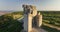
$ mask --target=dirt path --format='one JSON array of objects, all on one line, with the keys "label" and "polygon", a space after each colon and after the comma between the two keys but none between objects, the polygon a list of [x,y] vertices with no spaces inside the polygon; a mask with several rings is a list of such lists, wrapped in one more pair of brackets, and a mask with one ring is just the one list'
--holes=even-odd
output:
[{"label": "dirt path", "polygon": [[60,30],[60,27],[55,26],[50,24],[43,23],[44,25],[49,27],[54,28],[58,30]]}]

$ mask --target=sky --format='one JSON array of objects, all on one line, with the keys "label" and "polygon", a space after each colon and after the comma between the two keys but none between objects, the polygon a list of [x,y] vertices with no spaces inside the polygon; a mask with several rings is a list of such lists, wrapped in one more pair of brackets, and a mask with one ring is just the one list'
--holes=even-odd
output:
[{"label": "sky", "polygon": [[0,10],[5,10],[5,11],[9,10],[13,11],[11,10],[18,11],[22,11],[23,10],[22,5],[25,4],[32,5],[36,6],[37,10],[43,10],[48,11],[49,10],[60,11],[60,0],[0,0]]}]

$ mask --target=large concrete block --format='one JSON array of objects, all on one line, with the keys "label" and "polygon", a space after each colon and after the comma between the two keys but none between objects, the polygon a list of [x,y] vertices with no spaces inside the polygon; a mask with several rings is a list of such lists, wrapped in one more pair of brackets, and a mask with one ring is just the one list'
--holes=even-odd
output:
[{"label": "large concrete block", "polygon": [[28,32],[32,31],[32,14],[29,14],[28,17]]},{"label": "large concrete block", "polygon": [[24,30],[27,31],[28,31],[28,17],[25,13],[24,16],[24,21],[23,19],[24,23]]}]

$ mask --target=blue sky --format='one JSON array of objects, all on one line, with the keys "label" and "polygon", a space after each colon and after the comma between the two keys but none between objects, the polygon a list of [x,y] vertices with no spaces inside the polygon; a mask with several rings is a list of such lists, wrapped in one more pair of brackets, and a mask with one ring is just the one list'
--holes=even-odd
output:
[{"label": "blue sky", "polygon": [[0,10],[20,10],[20,6],[19,2],[21,1],[18,0],[0,0]]},{"label": "blue sky", "polygon": [[23,10],[22,7],[23,4],[35,5],[37,8],[37,10],[60,10],[60,0],[0,0],[0,10],[14,10],[18,11]]}]

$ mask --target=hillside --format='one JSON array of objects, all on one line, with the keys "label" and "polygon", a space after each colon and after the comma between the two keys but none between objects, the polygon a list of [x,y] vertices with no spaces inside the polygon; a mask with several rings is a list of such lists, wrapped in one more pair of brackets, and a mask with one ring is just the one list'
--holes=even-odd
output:
[{"label": "hillside", "polygon": [[[0,32],[19,32],[23,29],[22,24],[24,23],[20,23],[17,19],[18,19],[23,16],[23,12],[22,11],[18,12],[15,12],[7,14],[0,16],[0,29],[1,27]],[[49,32],[60,32],[60,30],[56,29],[58,28],[53,28],[56,27],[60,27],[60,17],[59,19],[60,15],[60,12],[48,11],[38,11],[42,13],[41,14],[43,15],[43,24],[41,28],[44,29]],[[18,15],[20,17],[17,17]],[[16,14],[17,16],[15,16]],[[51,27],[52,25],[53,27]],[[14,17],[15,17],[15,18],[14,19]],[[45,24],[46,24],[46,25],[45,26]]]},{"label": "hillside", "polygon": [[[16,20],[22,16],[23,15],[19,12],[12,12],[14,13],[10,13],[0,16],[0,32],[20,32],[22,28],[22,23],[21,23]],[[18,16],[19,16],[19,17],[18,18]]]}]

